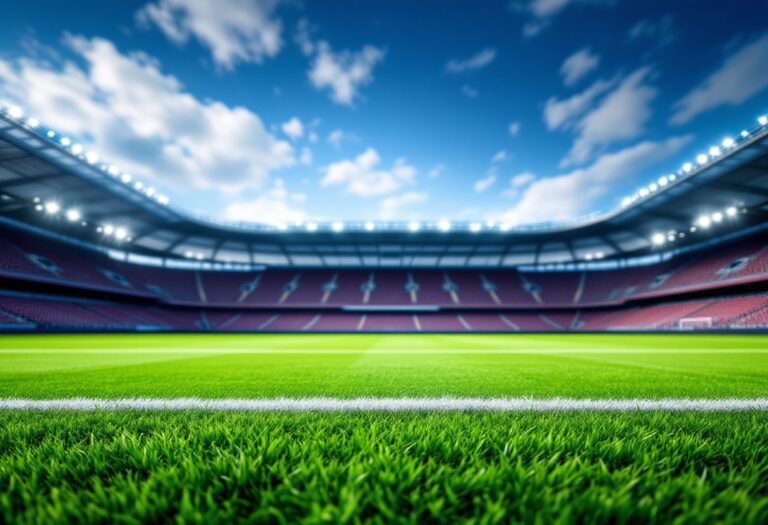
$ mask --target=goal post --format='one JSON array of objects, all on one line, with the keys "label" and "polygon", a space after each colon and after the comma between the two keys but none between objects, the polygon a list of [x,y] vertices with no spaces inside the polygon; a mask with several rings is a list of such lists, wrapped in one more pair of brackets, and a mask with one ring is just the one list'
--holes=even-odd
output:
[{"label": "goal post", "polygon": [[711,329],[713,326],[713,317],[689,317],[687,318],[683,318],[679,320],[678,324],[679,330],[688,330]]}]

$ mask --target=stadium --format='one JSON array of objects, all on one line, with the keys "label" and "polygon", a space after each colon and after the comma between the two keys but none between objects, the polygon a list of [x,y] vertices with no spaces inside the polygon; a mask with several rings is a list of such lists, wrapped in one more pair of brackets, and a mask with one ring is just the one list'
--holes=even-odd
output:
[{"label": "stadium", "polygon": [[[65,33],[61,45],[20,36],[18,45],[0,38],[0,48],[29,53],[15,60],[0,52],[0,522],[18,523],[768,523],[768,189],[768,113],[757,93],[768,84],[765,67],[768,38],[750,17],[706,5],[695,37],[685,33],[689,8],[668,14],[605,2],[513,2],[508,5],[449,5],[435,27],[422,16],[431,9],[348,3],[348,20],[316,4],[223,0],[221,12],[194,0],[161,0],[95,8],[94,21],[134,20],[105,39]],[[457,164],[493,147],[446,123],[475,121],[491,128],[502,98],[491,99],[492,112],[462,107],[495,95],[476,75],[520,46],[544,46],[529,60],[548,62],[547,37],[569,15],[587,34],[603,27],[593,13],[611,9],[626,47],[647,41],[635,73],[622,69],[574,89],[612,59],[596,45],[554,53],[558,88],[581,91],[544,100],[545,74],[526,62],[538,105],[530,103],[542,135],[497,152],[474,185],[440,163],[429,171],[401,157],[389,169],[372,147],[352,159],[338,159],[380,130],[418,151],[432,149],[418,127],[432,109],[446,120],[437,151]],[[673,106],[656,127],[676,136],[638,141],[648,118],[631,108],[653,104],[664,81],[662,55],[715,31],[707,20],[719,20],[725,57],[719,69]],[[340,22],[333,37],[359,36],[346,22],[364,20],[365,38],[388,26],[410,45],[406,19],[426,27],[415,67],[393,45],[336,51],[316,34]],[[520,42],[487,47],[468,59],[443,59],[460,27],[467,42],[507,35],[506,21],[490,22],[502,12],[521,23]],[[555,132],[573,135],[573,144],[550,178],[520,171],[496,192],[510,163],[551,162]],[[413,98],[431,74],[419,107],[366,113],[403,84]],[[242,102],[235,70],[255,68],[277,84]],[[542,181],[550,189],[525,212],[547,221],[482,210],[528,196]],[[397,82],[377,93],[372,70],[401,60]],[[269,127],[249,107],[257,105],[303,115]],[[554,213],[546,198],[598,203],[577,213]],[[518,141],[535,126],[531,120],[504,122],[505,140]],[[293,60],[310,63],[308,77],[294,85],[283,75]],[[436,84],[461,79],[446,107]],[[242,194],[257,196],[243,217],[218,210],[249,202]],[[481,207],[458,209],[441,185]],[[193,43],[211,54],[192,63],[183,55]],[[423,189],[427,184],[448,212],[439,216]],[[17,5],[19,15],[46,27],[29,8]],[[189,88],[160,67],[173,62]],[[443,62],[442,76],[428,72],[429,58]],[[62,19],[85,34],[72,13],[60,13]],[[489,35],[468,28],[484,19]],[[245,169],[248,183],[231,182]],[[711,102],[724,85],[724,101]]]}]

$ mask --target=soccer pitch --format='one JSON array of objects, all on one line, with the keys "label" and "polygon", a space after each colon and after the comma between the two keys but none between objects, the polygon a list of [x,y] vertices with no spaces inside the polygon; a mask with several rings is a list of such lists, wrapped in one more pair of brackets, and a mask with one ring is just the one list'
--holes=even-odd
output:
[{"label": "soccer pitch", "polygon": [[[0,522],[101,522],[108,519],[136,522],[167,520],[198,522],[262,521],[291,523],[384,522],[602,522],[657,521],[764,523],[768,518],[768,411],[753,404],[768,397],[768,337],[741,335],[189,335],[183,334],[2,336],[0,350]],[[243,400],[315,400],[312,406],[293,404],[282,410],[235,406],[228,410],[164,409],[135,410],[124,404],[104,411],[82,403],[82,398],[116,403],[128,399],[220,401]],[[551,406],[545,411],[526,404],[470,410],[447,402],[478,400],[630,402],[607,410]],[[690,410],[638,410],[637,400],[663,402],[740,400],[748,404],[728,412],[701,403]],[[435,400],[439,406],[404,409],[342,405],[351,401],[403,400]],[[64,410],[8,409],[11,400],[35,403],[66,399]]]}]

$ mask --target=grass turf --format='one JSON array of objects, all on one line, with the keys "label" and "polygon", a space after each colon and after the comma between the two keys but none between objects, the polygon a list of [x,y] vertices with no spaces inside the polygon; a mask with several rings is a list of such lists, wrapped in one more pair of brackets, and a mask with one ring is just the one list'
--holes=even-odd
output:
[{"label": "grass turf", "polygon": [[[590,522],[765,523],[768,519],[768,412],[717,413],[460,413],[340,413],[60,412],[0,411],[0,522],[248,522],[302,523],[377,522]],[[747,336],[640,336],[630,335],[530,336],[126,336],[5,336],[0,339],[0,397],[258,397],[328,395],[347,397],[425,395],[620,397],[759,397],[768,395],[768,338]]]},{"label": "grass turf", "polygon": [[623,398],[706,397],[763,397],[768,395],[768,336],[625,335],[409,335],[213,336],[167,335],[87,336],[83,335],[5,336],[0,340],[0,397],[54,398],[59,397],[235,397],[239,398],[328,396],[347,397],[464,396],[487,397],[509,396]]}]

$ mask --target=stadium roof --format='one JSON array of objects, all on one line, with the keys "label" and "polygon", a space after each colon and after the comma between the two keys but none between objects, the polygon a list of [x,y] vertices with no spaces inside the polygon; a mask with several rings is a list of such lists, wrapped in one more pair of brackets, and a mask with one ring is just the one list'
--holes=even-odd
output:
[{"label": "stadium roof", "polygon": [[719,234],[734,232],[768,221],[768,122],[763,116],[755,127],[744,131],[625,199],[621,208],[570,222],[520,226],[486,222],[309,222],[287,225],[234,224],[195,216],[175,207],[154,189],[101,162],[96,157],[34,119],[26,117],[20,109],[0,107],[0,215],[12,222],[40,227],[85,242],[144,256],[225,263],[285,266],[404,267],[492,267],[623,259],[699,243]]}]

